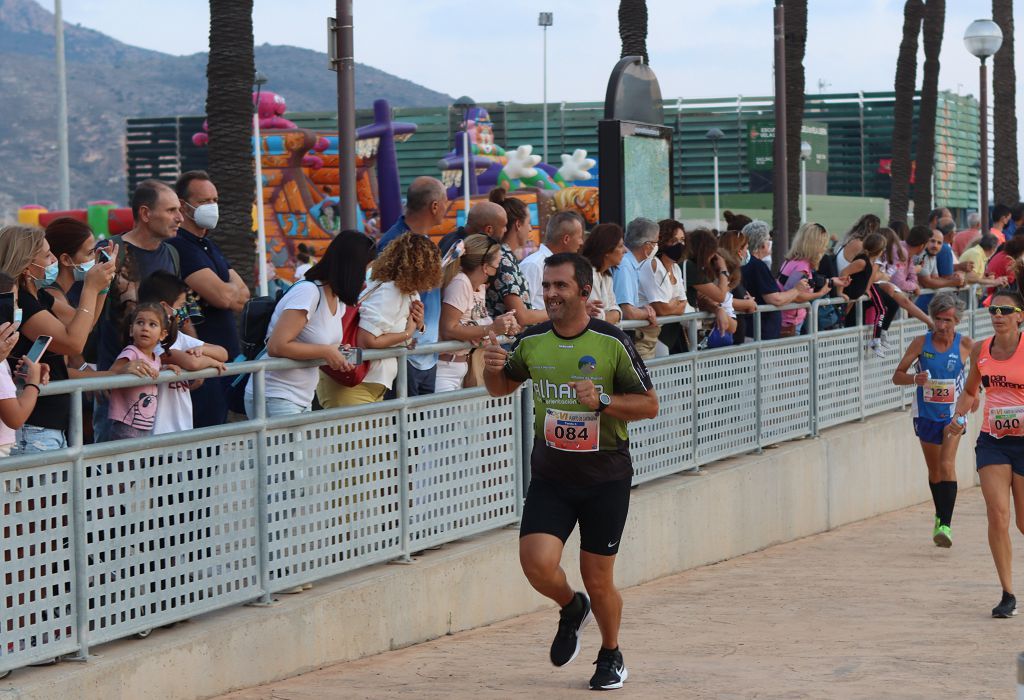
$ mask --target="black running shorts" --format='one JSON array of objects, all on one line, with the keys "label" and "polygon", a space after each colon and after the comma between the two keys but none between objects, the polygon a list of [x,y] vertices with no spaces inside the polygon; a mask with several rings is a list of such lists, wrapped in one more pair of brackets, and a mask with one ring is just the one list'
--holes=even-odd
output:
[{"label": "black running shorts", "polygon": [[578,522],[580,527],[581,550],[594,554],[610,556],[617,553],[628,512],[631,484],[631,478],[622,479],[588,486],[574,486],[535,477],[531,480],[526,497],[520,531],[520,537],[531,534],[541,533],[553,535],[565,542]]}]

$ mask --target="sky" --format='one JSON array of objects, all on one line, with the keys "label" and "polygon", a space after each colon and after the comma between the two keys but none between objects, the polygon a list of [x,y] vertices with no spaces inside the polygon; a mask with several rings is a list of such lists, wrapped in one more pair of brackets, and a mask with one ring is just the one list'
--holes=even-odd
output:
[{"label": "sky", "polygon": [[[457,97],[465,94],[478,101],[540,102],[542,98],[543,32],[536,24],[539,11],[554,12],[554,25],[547,30],[548,101],[603,101],[608,74],[619,56],[620,42],[617,31],[617,0],[514,0],[502,4],[463,0],[354,0],[355,60]],[[772,94],[773,0],[647,0],[649,15],[648,52],[665,98],[763,96]],[[902,26],[902,0],[810,0],[805,68],[807,92],[891,91]],[[209,13],[207,0],[63,0],[64,20],[101,31],[128,44],[175,54],[189,54],[207,50]],[[333,15],[335,3],[328,0],[254,0],[255,43],[285,44],[326,51],[326,16]],[[941,59],[940,89],[978,95],[978,61],[963,48],[962,33],[973,19],[990,16],[989,0],[949,0]],[[287,87],[270,75],[271,88],[287,96]],[[1024,0],[1014,0],[1019,27]],[[1022,75],[1021,55],[1024,47],[1017,47],[1017,70]],[[43,6],[52,11],[54,0],[40,0]]]}]

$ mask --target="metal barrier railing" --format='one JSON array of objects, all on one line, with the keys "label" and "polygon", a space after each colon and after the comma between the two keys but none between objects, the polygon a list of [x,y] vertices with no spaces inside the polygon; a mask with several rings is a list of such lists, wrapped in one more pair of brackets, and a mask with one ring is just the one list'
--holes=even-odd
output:
[{"label": "metal barrier railing", "polygon": [[[0,672],[63,655],[87,658],[91,646],[239,603],[269,602],[271,594],[368,565],[405,557],[425,548],[515,523],[519,519],[533,438],[531,396],[525,388],[508,397],[492,398],[481,388],[411,398],[406,396],[406,362],[398,362],[397,400],[276,418],[265,416],[263,371],[317,364],[272,359],[230,365],[226,374],[253,373],[256,419],[128,441],[83,445],[82,402],[86,392],[154,383],[130,376],[63,381],[43,387],[42,394],[72,394],[69,449],[0,460],[0,597],[3,607]],[[629,426],[637,484],[790,439],[816,435],[820,429],[906,405],[911,391],[889,381],[900,351],[882,360],[864,355],[871,328],[816,329],[818,302],[782,308],[810,308],[810,334],[658,358],[647,363],[662,406],[658,417]],[[962,327],[979,338],[991,333],[991,324],[972,299]],[[412,350],[367,351],[368,359],[461,349],[465,343],[443,343]],[[923,330],[922,323],[897,319],[890,334],[900,349]],[[692,340],[705,313],[662,319],[686,324]],[[162,374],[157,382],[217,376],[213,369],[179,375]]]}]

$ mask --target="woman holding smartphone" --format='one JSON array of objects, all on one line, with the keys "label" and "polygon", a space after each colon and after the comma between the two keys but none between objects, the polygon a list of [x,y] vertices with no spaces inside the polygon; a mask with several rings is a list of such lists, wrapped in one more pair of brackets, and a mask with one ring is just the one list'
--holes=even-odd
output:
[{"label": "woman holding smartphone", "polygon": [[[50,368],[50,380],[55,381],[69,378],[64,355],[81,354],[92,328],[101,293],[108,288],[114,274],[114,263],[95,264],[86,274],[78,307],[66,324],[51,312],[51,297],[39,294],[39,289],[55,281],[58,273],[58,265],[41,228],[12,225],[0,228],[0,271],[16,280],[16,307],[21,309],[22,319],[19,339],[8,360],[15,371],[18,358],[25,355],[40,336],[52,337],[47,351],[40,360]],[[70,396],[65,394],[39,398],[34,409],[23,426],[17,432],[12,455],[48,451],[65,447],[70,410]]]}]

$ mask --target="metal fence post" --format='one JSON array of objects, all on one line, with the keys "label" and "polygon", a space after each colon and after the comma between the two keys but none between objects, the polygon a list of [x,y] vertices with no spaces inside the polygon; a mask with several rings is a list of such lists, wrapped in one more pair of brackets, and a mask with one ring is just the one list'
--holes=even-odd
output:
[{"label": "metal fence post", "polygon": [[397,384],[395,400],[399,402],[398,432],[398,451],[400,542],[401,554],[398,561],[408,563],[412,562],[409,539],[410,533],[410,483],[411,479],[408,440],[407,441],[408,418],[408,365],[407,352],[397,358],[398,364],[398,372],[395,380]]},{"label": "metal fence post", "polygon": [[86,506],[86,489],[82,448],[84,440],[83,421],[83,391],[79,389],[73,392],[70,405],[69,428],[70,447],[74,452],[72,468],[72,520],[73,526],[72,541],[73,545],[76,625],[79,648],[77,654],[68,658],[78,661],[86,661],[89,657],[89,631],[88,572]]},{"label": "metal fence post", "polygon": [[810,337],[809,346],[809,389],[809,429],[811,437],[819,437],[817,416],[818,404],[818,335],[819,331],[818,316],[819,309],[822,305],[822,298],[812,302],[808,320],[810,327],[809,333]]},{"label": "metal fence post", "polygon": [[857,332],[856,339],[856,347],[858,354],[858,396],[859,422],[865,421],[866,416],[865,375],[865,370],[866,350],[863,346],[864,332],[864,328],[863,321],[864,317],[863,302],[863,297],[856,299],[855,316]]},{"label": "metal fence post", "polygon": [[265,371],[261,366],[250,376],[253,383],[253,404],[257,426],[256,437],[257,512],[257,529],[259,536],[259,568],[261,596],[257,604],[268,605],[272,603],[269,554],[269,522],[268,445],[265,379]]}]

